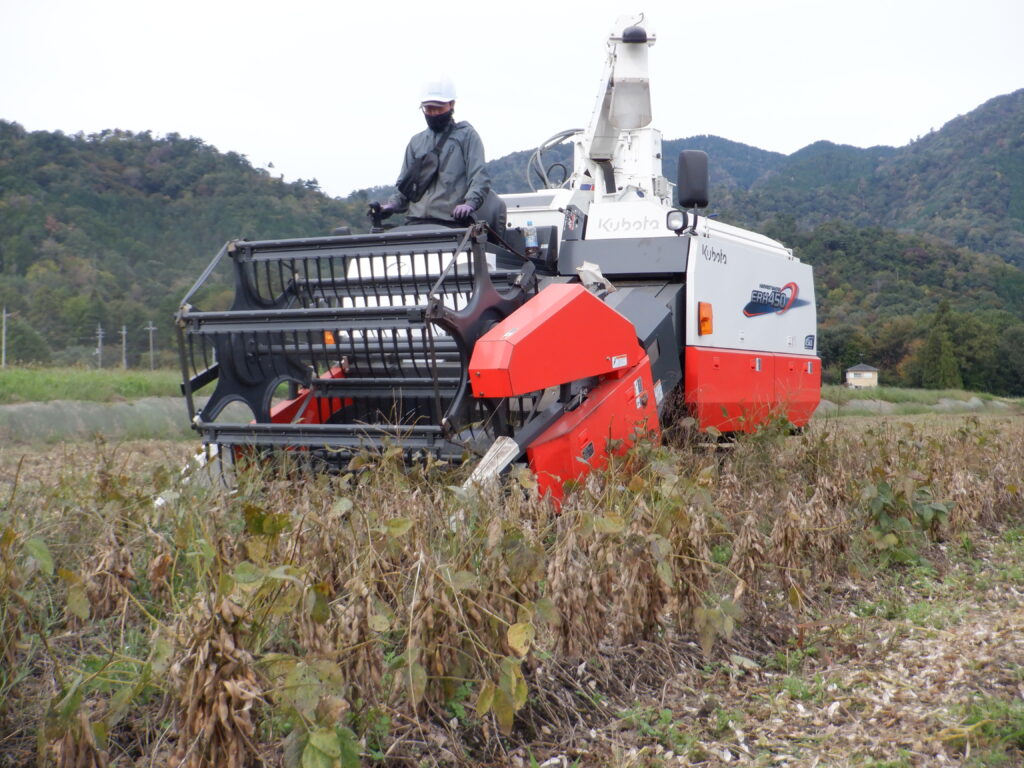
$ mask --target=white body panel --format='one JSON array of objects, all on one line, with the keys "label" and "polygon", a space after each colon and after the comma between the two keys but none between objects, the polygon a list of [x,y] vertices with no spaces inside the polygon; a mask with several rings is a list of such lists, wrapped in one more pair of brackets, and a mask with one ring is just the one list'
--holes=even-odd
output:
[{"label": "white body panel", "polygon": [[567,206],[574,205],[582,210],[586,211],[593,196],[593,192],[568,189],[549,189],[536,192],[508,194],[500,196],[507,206],[507,218],[508,226],[513,228],[526,226],[530,221],[535,226],[557,226],[559,240],[562,235],[561,231],[564,221],[564,211]]},{"label": "white body panel", "polygon": [[[816,310],[812,269],[791,255],[790,251],[771,239],[742,229],[704,219],[690,245],[687,269],[687,300],[686,345],[694,346],[812,356],[817,353]],[[698,334],[698,302],[710,302],[713,312],[713,333],[706,335]]]},{"label": "white body panel", "polygon": [[676,233],[666,227],[666,215],[671,208],[654,200],[639,198],[632,195],[633,199],[619,202],[595,202],[590,205],[586,233],[587,240],[651,237],[677,237]]}]

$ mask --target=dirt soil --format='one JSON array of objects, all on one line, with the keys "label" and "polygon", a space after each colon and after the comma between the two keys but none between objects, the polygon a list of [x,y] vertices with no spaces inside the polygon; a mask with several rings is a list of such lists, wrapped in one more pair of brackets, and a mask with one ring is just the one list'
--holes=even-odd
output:
[{"label": "dirt soil", "polygon": [[[821,609],[826,619],[792,626],[790,637],[767,654],[756,640],[716,653],[717,662],[703,663],[698,651],[683,654],[679,672],[620,712],[612,727],[591,731],[587,750],[548,761],[546,765],[586,765],[651,766],[754,766],[899,768],[903,766],[1024,766],[1024,529],[1013,528],[935,547],[927,556],[937,567],[924,565],[837,585],[833,605]],[[594,762],[591,750],[605,754],[606,761]]]}]

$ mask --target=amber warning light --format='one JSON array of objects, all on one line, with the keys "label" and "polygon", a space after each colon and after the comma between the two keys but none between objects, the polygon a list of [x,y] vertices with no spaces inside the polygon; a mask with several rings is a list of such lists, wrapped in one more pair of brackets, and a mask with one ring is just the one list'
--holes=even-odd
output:
[{"label": "amber warning light", "polygon": [[698,335],[710,335],[713,331],[713,315],[711,302],[698,302]]}]

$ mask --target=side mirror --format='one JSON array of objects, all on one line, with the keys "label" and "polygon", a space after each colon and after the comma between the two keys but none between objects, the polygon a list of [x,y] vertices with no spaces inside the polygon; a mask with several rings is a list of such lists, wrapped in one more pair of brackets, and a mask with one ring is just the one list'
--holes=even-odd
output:
[{"label": "side mirror", "polygon": [[678,159],[677,182],[677,194],[679,208],[703,208],[707,206],[709,201],[708,190],[709,186],[708,157],[705,152],[698,150],[682,150]]}]

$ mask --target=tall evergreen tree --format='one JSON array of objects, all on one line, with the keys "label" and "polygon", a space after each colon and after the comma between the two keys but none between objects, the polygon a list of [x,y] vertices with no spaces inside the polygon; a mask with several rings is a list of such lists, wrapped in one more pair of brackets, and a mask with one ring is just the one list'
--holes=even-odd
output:
[{"label": "tall evergreen tree", "polygon": [[961,389],[963,384],[952,341],[950,305],[948,301],[944,300],[939,304],[924,346],[921,353],[922,385],[929,389]]}]

